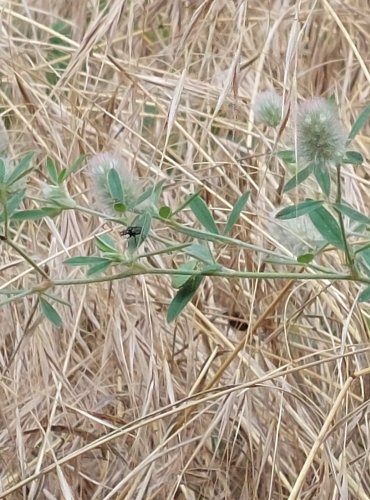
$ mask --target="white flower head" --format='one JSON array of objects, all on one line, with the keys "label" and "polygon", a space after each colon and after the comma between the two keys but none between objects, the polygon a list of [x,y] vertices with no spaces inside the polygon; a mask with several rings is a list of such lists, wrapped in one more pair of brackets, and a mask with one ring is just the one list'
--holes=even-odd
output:
[{"label": "white flower head", "polygon": [[304,102],[299,106],[297,120],[297,154],[299,159],[306,164],[314,162],[324,166],[336,163],[343,157],[346,147],[347,136],[342,126],[335,105],[322,98],[314,98]]},{"label": "white flower head", "polygon": [[106,152],[100,153],[92,157],[87,164],[87,169],[93,185],[93,189],[98,207],[103,211],[111,214],[115,214],[115,207],[117,200],[114,199],[108,184],[108,174],[111,169],[114,169],[118,175],[123,196],[123,203],[126,209],[134,208],[141,191],[140,182],[134,176],[123,158],[118,153]]},{"label": "white flower head", "polygon": [[282,117],[282,97],[274,91],[264,91],[257,95],[254,103],[253,110],[255,114],[256,121],[275,128],[280,124]]}]

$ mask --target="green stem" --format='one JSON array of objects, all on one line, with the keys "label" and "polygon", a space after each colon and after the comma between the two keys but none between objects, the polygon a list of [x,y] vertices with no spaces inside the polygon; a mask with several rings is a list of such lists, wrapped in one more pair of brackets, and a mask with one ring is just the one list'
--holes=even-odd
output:
[{"label": "green stem", "polygon": [[0,240],[4,241],[5,242],[11,247],[20,255],[40,274],[47,280],[49,281],[50,279],[49,275],[33,261],[33,259],[26,254],[20,247],[11,240],[6,237],[6,235],[0,235]]},{"label": "green stem", "polygon": [[[69,280],[54,280],[52,286],[64,286],[83,285],[96,283],[109,282],[133,276],[142,275],[163,275],[176,276],[180,275],[193,276],[206,276],[219,277],[231,279],[239,278],[246,279],[293,279],[302,281],[305,280],[332,280],[349,281],[353,279],[352,275],[348,274],[326,273],[319,274],[301,273],[297,272],[293,273],[259,272],[254,272],[232,271],[220,269],[219,271],[192,271],[176,269],[161,269],[149,268],[139,264],[135,264],[132,268],[113,275]],[[360,277],[359,281],[365,283],[370,284],[370,278]]]},{"label": "green stem", "polygon": [[[340,211],[335,209],[337,214],[344,244],[344,249],[345,251],[347,264],[351,271],[352,277],[357,279],[358,275],[358,271],[356,268],[355,262],[349,247],[346,234],[344,223],[343,215]],[[337,179],[337,184],[336,203],[340,204],[342,199],[341,171],[341,165],[337,163],[336,167]]]}]

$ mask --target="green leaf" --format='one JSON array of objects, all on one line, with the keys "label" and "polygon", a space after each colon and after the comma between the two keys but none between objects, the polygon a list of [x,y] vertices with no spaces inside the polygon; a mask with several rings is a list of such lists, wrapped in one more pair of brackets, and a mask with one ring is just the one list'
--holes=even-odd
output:
[{"label": "green leaf", "polygon": [[[59,175],[58,182],[60,183],[62,182],[72,174],[78,171],[79,168],[82,164],[86,158],[87,155],[83,154],[78,157],[67,169],[63,169],[60,173]],[[62,172],[64,171],[65,173]]]},{"label": "green leaf", "polygon": [[218,229],[216,225],[212,215],[203,199],[198,196],[192,199],[190,203],[190,207],[198,220],[205,229],[210,232],[215,234],[219,234]]},{"label": "green leaf", "polygon": [[56,185],[58,185],[59,181],[58,180],[58,174],[57,170],[53,161],[50,157],[47,157],[47,163],[46,161],[47,167],[47,169],[50,180]]},{"label": "green leaf", "polygon": [[159,216],[165,219],[169,219],[171,217],[172,213],[171,208],[167,206],[161,206],[159,210]]},{"label": "green leaf", "polygon": [[357,165],[361,165],[364,161],[362,154],[356,151],[347,151],[344,156],[343,161],[343,163],[348,164]]},{"label": "green leaf", "polygon": [[367,286],[360,294],[358,300],[359,303],[366,302],[368,302],[370,299],[370,286]]},{"label": "green leaf", "polygon": [[136,203],[137,206],[144,202],[145,201],[152,196],[154,188],[155,187],[151,186],[148,188],[137,198]]},{"label": "green leaf", "polygon": [[100,251],[105,252],[117,252],[117,251],[114,240],[108,235],[106,234],[102,234],[104,235],[97,236],[95,237],[96,243],[96,245]]},{"label": "green leaf", "polygon": [[283,191],[285,193],[295,188],[305,180],[312,174],[314,168],[314,164],[309,165],[303,169],[298,171],[296,175],[289,180],[285,185]]},{"label": "green leaf", "polygon": [[353,140],[354,138],[364,126],[367,122],[369,118],[370,114],[370,104],[368,104],[362,111],[353,125],[351,131],[349,135],[349,141]]},{"label": "green leaf", "polygon": [[194,198],[198,197],[201,191],[201,190],[198,191],[188,197],[173,213],[173,215],[177,214],[178,213],[188,206],[190,205]]},{"label": "green leaf", "polygon": [[297,218],[303,215],[308,214],[318,209],[324,202],[320,200],[307,200],[298,204],[286,207],[281,210],[276,214],[276,218],[283,220],[292,219]]},{"label": "green leaf", "polygon": [[234,226],[238,219],[241,213],[244,209],[246,204],[248,201],[250,194],[250,192],[244,192],[237,201],[230,213],[224,229],[223,232],[224,235],[227,235],[231,230]]},{"label": "green leaf", "polygon": [[3,158],[0,158],[0,184],[4,182],[6,171],[6,166]]},{"label": "green leaf", "polygon": [[159,202],[159,200],[163,190],[164,180],[162,180],[160,181],[154,185],[151,196],[151,201],[153,205],[157,207]]},{"label": "green leaf", "polygon": [[283,150],[276,153],[276,156],[283,160],[284,162],[288,163],[292,163],[292,164],[296,163],[296,158],[295,151],[293,150]]},{"label": "green leaf", "polygon": [[323,207],[319,207],[314,211],[309,214],[311,220],[315,227],[326,241],[331,244],[337,248],[344,250],[345,246],[343,240],[341,230],[339,225],[332,215]]},{"label": "green leaf", "polygon": [[103,258],[105,257],[93,256],[77,256],[75,257],[69,258],[63,261],[65,262],[63,263],[73,266],[97,265],[99,264],[108,262],[109,264],[112,262],[111,259]]},{"label": "green leaf", "polygon": [[297,257],[297,262],[301,264],[308,264],[314,260],[315,256],[314,254],[308,253],[306,254],[304,254]]},{"label": "green leaf", "polygon": [[40,304],[42,313],[53,325],[57,327],[61,327],[63,323],[62,319],[59,314],[53,306],[47,301],[44,298],[40,297]]},{"label": "green leaf", "polygon": [[210,263],[214,264],[214,259],[210,250],[208,246],[194,243],[185,249],[185,253],[201,261],[206,263]]},{"label": "green leaf", "polygon": [[100,264],[96,264],[96,265],[89,268],[86,274],[87,276],[91,276],[102,272],[109,268],[111,266],[112,262],[111,260],[107,259],[106,262],[101,262]]},{"label": "green leaf", "polygon": [[[181,274],[177,275],[172,275],[171,279],[171,283],[174,288],[181,288],[192,276],[192,274],[187,275],[185,274]],[[196,259],[192,259],[180,265],[178,269],[180,271],[188,271],[192,272],[196,269],[197,263]]]},{"label": "green leaf", "polygon": [[319,165],[319,164],[314,167],[313,173],[322,191],[326,196],[330,196],[331,185],[331,181],[330,174],[328,168],[324,165]]},{"label": "green leaf", "polygon": [[333,207],[341,213],[346,216],[353,220],[362,224],[370,225],[370,217],[367,216],[347,205],[342,203],[335,203],[334,202]]},{"label": "green leaf", "polygon": [[116,203],[120,203],[124,204],[124,195],[122,187],[121,179],[117,171],[113,166],[108,172],[107,177],[108,187],[110,194],[112,198]]},{"label": "green leaf", "polygon": [[136,226],[141,227],[141,233],[136,236],[129,237],[128,246],[129,250],[133,251],[139,248],[143,242],[144,242],[148,235],[150,230],[152,220],[152,216],[149,212],[145,212],[147,213],[142,214],[135,218],[131,225],[132,226]]},{"label": "green leaf", "polygon": [[32,169],[33,167],[29,165],[31,161],[34,154],[33,152],[27,154],[21,159],[19,163],[6,179],[6,183],[8,187],[12,185],[19,180],[29,173]]},{"label": "green leaf", "polygon": [[203,280],[203,276],[194,276],[185,283],[185,284],[177,293],[171,302],[168,309],[167,314],[167,320],[169,323],[176,319],[177,317],[191,300],[197,291]]},{"label": "green leaf", "polygon": [[61,212],[61,208],[48,207],[44,207],[46,208],[37,209],[23,210],[17,211],[12,214],[10,218],[17,221],[30,220],[37,220],[42,219],[45,217],[54,217]]},{"label": "green leaf", "polygon": [[[22,202],[24,198],[26,189],[21,189],[13,195],[8,201],[6,207],[7,205],[7,215],[9,219],[17,209]],[[0,217],[0,220],[3,221],[4,219],[4,213],[2,213]]]}]

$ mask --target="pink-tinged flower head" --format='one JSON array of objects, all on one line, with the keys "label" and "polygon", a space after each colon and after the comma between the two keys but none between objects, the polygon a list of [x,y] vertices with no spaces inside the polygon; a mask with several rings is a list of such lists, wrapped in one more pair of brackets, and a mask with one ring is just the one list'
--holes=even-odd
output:
[{"label": "pink-tinged flower head", "polygon": [[282,117],[282,97],[274,91],[265,91],[258,94],[256,98],[254,103],[253,110],[255,114],[256,121],[262,123],[271,127],[276,127],[280,124]]},{"label": "pink-tinged flower head", "polygon": [[301,104],[298,111],[297,122],[297,154],[299,159],[308,164],[314,162],[322,165],[326,165],[335,163],[343,157],[346,147],[347,136],[340,122],[336,108],[333,104],[322,98],[314,98]]}]

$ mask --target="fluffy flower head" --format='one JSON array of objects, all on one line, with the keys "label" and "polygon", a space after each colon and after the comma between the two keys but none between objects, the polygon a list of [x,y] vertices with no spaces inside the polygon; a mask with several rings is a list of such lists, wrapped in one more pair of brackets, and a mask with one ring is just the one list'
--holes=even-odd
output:
[{"label": "fluffy flower head", "polygon": [[282,117],[282,97],[274,91],[265,91],[258,94],[255,101],[253,108],[255,115],[257,121],[269,126],[273,127],[277,127],[281,121]]},{"label": "fluffy flower head", "polygon": [[345,152],[347,137],[340,122],[335,106],[323,98],[315,98],[302,103],[299,109],[297,119],[297,150],[298,158],[307,164],[313,162],[323,165],[333,164],[341,159]]},{"label": "fluffy flower head", "polygon": [[113,168],[118,175],[120,185],[119,189],[122,193],[122,200],[120,200],[125,206],[128,209],[135,207],[137,199],[140,194],[140,186],[139,182],[134,176],[122,157],[116,153],[106,152],[97,154],[90,159],[87,165],[87,170],[92,181],[94,194],[96,198],[97,204],[100,209],[111,214],[115,214],[115,205],[117,201],[114,198],[108,182],[108,174]]}]

